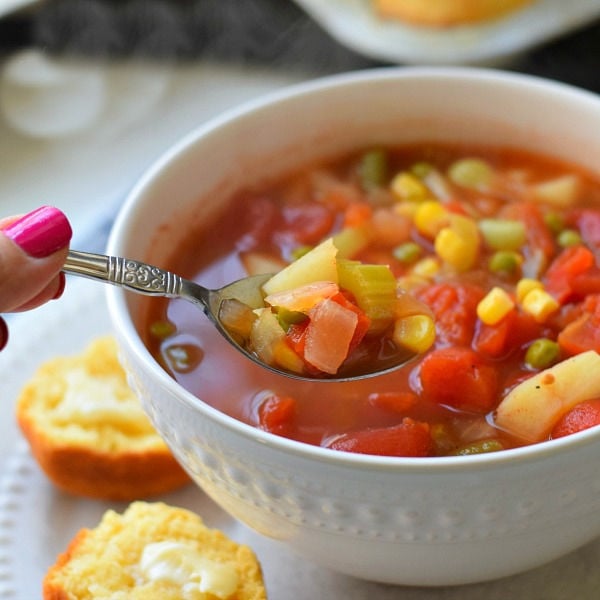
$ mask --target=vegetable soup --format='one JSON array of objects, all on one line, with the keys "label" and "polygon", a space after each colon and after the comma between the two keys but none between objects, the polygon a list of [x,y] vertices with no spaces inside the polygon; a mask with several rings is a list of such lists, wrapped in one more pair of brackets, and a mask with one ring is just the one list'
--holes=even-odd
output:
[{"label": "vegetable soup", "polygon": [[[335,373],[349,358],[358,334],[370,343],[359,359],[375,362],[403,347],[420,355],[396,371],[355,382],[298,381],[274,374],[247,360],[226,342],[197,308],[181,300],[146,301],[144,340],[153,355],[176,380],[207,403],[236,418],[278,435],[336,450],[391,456],[430,456],[463,455],[496,451],[554,438],[600,424],[600,269],[597,264],[600,247],[600,180],[582,169],[555,159],[512,149],[443,144],[425,144],[402,147],[365,149],[329,162],[310,165],[280,180],[239,192],[215,219],[183,240],[167,267],[213,288],[254,273],[277,273],[266,291],[268,308],[239,317],[239,307],[233,307],[234,322],[252,336],[258,322],[267,318],[267,338],[277,340],[267,353],[274,364],[299,372],[315,373],[315,347],[320,374]],[[402,300],[402,310],[379,301],[390,296],[389,280],[394,298]],[[327,312],[314,307],[327,299]],[[310,345],[301,337],[314,330]],[[307,291],[305,273],[313,272]]]}]

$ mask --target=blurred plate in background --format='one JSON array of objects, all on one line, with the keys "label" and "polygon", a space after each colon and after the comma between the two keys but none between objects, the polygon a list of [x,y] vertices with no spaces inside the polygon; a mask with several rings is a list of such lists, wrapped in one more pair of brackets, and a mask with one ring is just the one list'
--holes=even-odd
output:
[{"label": "blurred plate in background", "polygon": [[332,36],[347,47],[373,59],[402,63],[421,64],[454,64],[499,65],[508,62],[522,52],[535,47],[587,24],[600,17],[600,2],[596,0],[541,0],[506,17],[483,24],[456,27],[436,28],[412,25],[396,20],[383,20],[376,15],[370,0],[293,0],[302,8]]}]

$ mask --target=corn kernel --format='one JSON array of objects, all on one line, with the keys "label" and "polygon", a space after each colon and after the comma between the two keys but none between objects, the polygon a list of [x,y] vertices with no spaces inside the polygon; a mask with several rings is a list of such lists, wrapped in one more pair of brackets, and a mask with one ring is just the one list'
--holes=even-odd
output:
[{"label": "corn kernel", "polygon": [[477,307],[477,315],[482,322],[489,325],[494,325],[501,321],[515,306],[514,301],[506,291],[499,287],[494,287],[488,293],[479,303]]},{"label": "corn kernel", "polygon": [[301,357],[283,340],[280,340],[275,343],[273,350],[273,360],[278,366],[288,371],[296,373],[303,373],[304,369],[304,363]]},{"label": "corn kernel", "polygon": [[445,207],[439,201],[428,200],[420,204],[414,215],[414,222],[415,226],[420,233],[432,239],[435,238],[436,234],[448,223],[448,213]]},{"label": "corn kernel", "polygon": [[422,353],[428,350],[433,344],[435,340],[435,324],[433,318],[428,315],[417,314],[404,317],[396,321],[393,335],[393,339],[396,344],[417,353]]},{"label": "corn kernel", "polygon": [[390,184],[391,191],[395,198],[399,200],[421,200],[430,196],[428,188],[413,174],[406,172],[401,172],[394,176]]},{"label": "corn kernel", "polygon": [[479,238],[477,226],[471,218],[460,215],[452,215],[450,218],[450,224],[439,231],[435,238],[434,246],[436,253],[443,261],[459,271],[465,271],[471,268],[477,259],[479,248]]},{"label": "corn kernel", "polygon": [[410,291],[414,291],[424,287],[430,285],[431,282],[429,278],[416,274],[408,274],[397,279],[397,287],[402,290]]},{"label": "corn kernel", "polygon": [[439,260],[435,257],[427,257],[420,260],[415,264],[411,270],[411,274],[427,278],[431,278],[435,276],[440,270],[441,266]]},{"label": "corn kernel", "polygon": [[534,317],[536,321],[541,323],[545,322],[548,317],[560,307],[559,303],[549,293],[542,289],[533,289],[523,298],[522,303],[523,310]]},{"label": "corn kernel", "polygon": [[538,280],[531,278],[523,278],[518,281],[516,288],[516,295],[517,301],[520,305],[529,292],[535,289],[543,290],[543,284]]},{"label": "corn kernel", "polygon": [[414,221],[414,217],[418,208],[418,203],[411,201],[398,201],[393,206],[393,212],[399,215],[407,217]]}]

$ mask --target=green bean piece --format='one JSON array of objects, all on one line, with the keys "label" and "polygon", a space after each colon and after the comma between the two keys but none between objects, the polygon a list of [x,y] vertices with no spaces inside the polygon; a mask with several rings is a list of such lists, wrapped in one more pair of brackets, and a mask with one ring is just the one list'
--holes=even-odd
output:
[{"label": "green bean piece", "polygon": [[462,447],[455,451],[455,455],[464,456],[494,452],[496,452],[504,449],[503,445],[499,440],[493,439],[486,439],[477,441]]},{"label": "green bean piece", "polygon": [[572,229],[565,229],[558,234],[557,241],[560,246],[564,248],[575,246],[581,244],[582,240],[580,234],[576,230]]},{"label": "green bean piece", "polygon": [[359,174],[362,186],[365,191],[371,191],[384,185],[388,177],[388,154],[383,150],[375,149],[365,153],[362,158],[359,167]]},{"label": "green bean piece", "polygon": [[511,251],[496,251],[490,258],[488,265],[489,270],[494,273],[503,274],[512,274],[517,271],[522,261],[522,257],[518,253]]},{"label": "green bean piece", "polygon": [[401,262],[405,264],[409,264],[414,262],[420,257],[422,253],[422,249],[417,243],[413,242],[406,242],[394,248],[392,252],[394,257]]},{"label": "green bean piece", "polygon": [[525,357],[525,362],[527,366],[533,369],[543,369],[548,367],[555,363],[559,357],[560,353],[560,348],[558,343],[547,338],[537,338],[528,348]]}]

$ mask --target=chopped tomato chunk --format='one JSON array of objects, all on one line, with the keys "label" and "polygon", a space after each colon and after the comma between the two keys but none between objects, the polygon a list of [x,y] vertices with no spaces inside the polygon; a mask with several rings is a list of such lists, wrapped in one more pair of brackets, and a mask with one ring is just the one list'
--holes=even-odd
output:
[{"label": "chopped tomato chunk", "polygon": [[267,431],[281,435],[285,435],[290,433],[295,419],[296,411],[296,402],[294,398],[287,396],[280,397],[276,395],[271,395],[261,405],[259,409],[259,424],[261,428]]},{"label": "chopped tomato chunk", "polygon": [[476,320],[476,310],[478,302],[484,297],[485,292],[477,286],[470,284],[440,283],[431,286],[419,293],[419,299],[429,306],[432,310],[436,324],[437,345],[447,345],[454,344],[464,346],[470,345],[474,332]]},{"label": "chopped tomato chunk", "polygon": [[450,347],[437,349],[428,354],[422,361],[419,372],[423,396],[429,400],[463,410],[484,413],[492,409],[496,401],[498,386],[497,376],[494,367],[485,363],[481,357],[471,349],[462,347]]},{"label": "chopped tomato chunk", "polygon": [[349,432],[335,439],[327,446],[335,450],[374,455],[405,457],[422,457],[430,455],[434,449],[429,425],[406,417],[399,425],[382,428],[368,429],[356,432]]},{"label": "chopped tomato chunk", "polygon": [[577,405],[562,417],[553,428],[551,438],[557,438],[581,431],[600,424],[600,398],[588,401],[584,401]]},{"label": "chopped tomato chunk", "polygon": [[576,283],[577,278],[591,271],[595,265],[595,261],[594,256],[590,250],[580,245],[564,249],[551,264],[546,273],[544,279],[546,290],[556,298],[556,300],[562,304],[577,298]]},{"label": "chopped tomato chunk", "polygon": [[283,216],[287,227],[287,231],[292,235],[296,241],[302,244],[316,244],[326,237],[333,225],[335,217],[333,212],[328,207],[321,203],[313,202],[300,205],[294,204],[283,208]]}]

